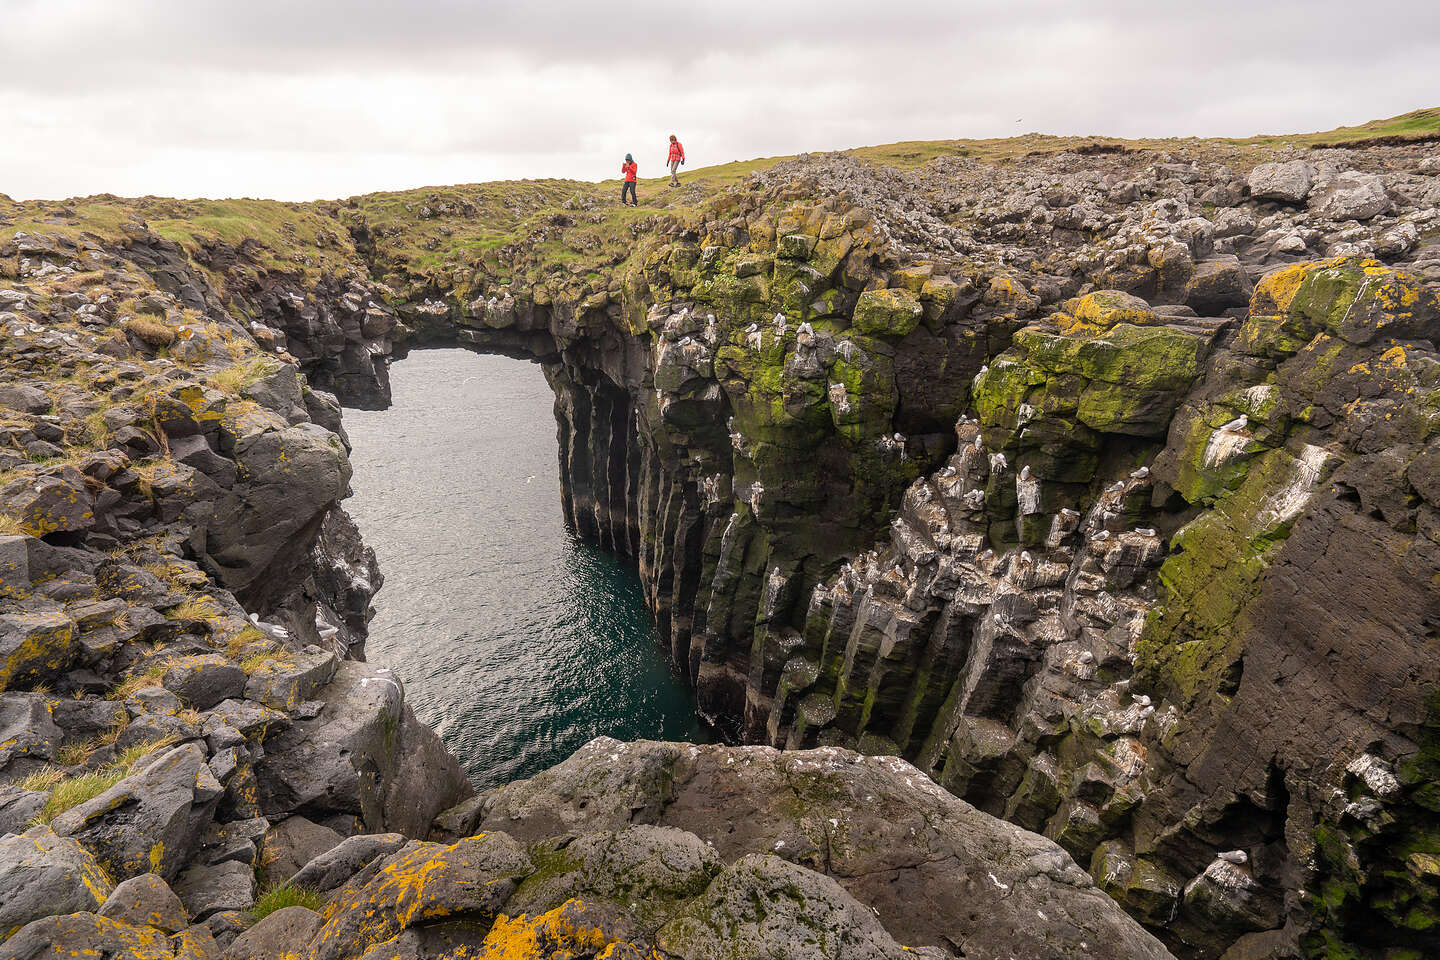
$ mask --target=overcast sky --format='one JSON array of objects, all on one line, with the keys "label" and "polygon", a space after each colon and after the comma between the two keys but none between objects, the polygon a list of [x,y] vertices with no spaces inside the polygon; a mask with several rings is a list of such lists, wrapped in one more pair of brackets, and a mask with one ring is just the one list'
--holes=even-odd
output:
[{"label": "overcast sky", "polygon": [[1440,104],[1440,3],[1435,0],[1136,0],[1011,0],[924,2],[901,0],[641,0],[505,3],[474,0],[0,0],[0,191],[18,199],[96,193],[317,198],[415,186],[525,177],[609,178],[625,152],[634,152],[643,176],[660,175],[670,131],[685,142],[691,165],[913,139],[1002,136],[1025,132],[1137,136],[1234,135],[1326,129]]}]

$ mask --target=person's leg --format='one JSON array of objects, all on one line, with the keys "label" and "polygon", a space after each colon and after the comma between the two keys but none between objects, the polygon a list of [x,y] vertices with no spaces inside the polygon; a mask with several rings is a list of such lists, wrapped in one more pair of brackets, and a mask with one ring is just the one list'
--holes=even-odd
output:
[{"label": "person's leg", "polygon": [[671,186],[679,186],[678,174],[679,160],[673,160],[669,163],[671,175]]},{"label": "person's leg", "polygon": [[622,192],[622,204],[628,203],[627,196],[633,200],[635,197],[635,190],[636,184],[632,181],[627,181],[623,183]]}]

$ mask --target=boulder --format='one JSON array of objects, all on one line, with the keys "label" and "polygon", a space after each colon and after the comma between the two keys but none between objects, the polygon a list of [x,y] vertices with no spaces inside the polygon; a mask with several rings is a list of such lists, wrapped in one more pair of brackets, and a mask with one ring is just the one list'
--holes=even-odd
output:
[{"label": "boulder", "polygon": [[410,927],[443,918],[448,921],[467,920],[487,926],[506,905],[519,880],[535,869],[522,847],[505,833],[493,832],[446,845],[414,841],[400,851],[364,869],[332,896],[325,923],[309,944],[312,960],[357,960],[370,945],[390,939]]},{"label": "boulder", "polygon": [[267,742],[264,756],[256,765],[259,804],[267,817],[275,821],[296,813],[326,816],[341,813],[359,817],[367,830],[392,830],[413,835],[424,834],[435,814],[473,792],[456,763],[430,729],[417,721],[403,700],[403,689],[388,669],[353,661],[341,661],[332,682],[318,692],[325,706],[314,719],[299,720],[289,729]]},{"label": "boulder", "polygon": [[231,699],[220,702],[202,716],[201,728],[204,735],[210,737],[226,729],[237,731],[245,739],[256,738],[262,740],[289,727],[292,721],[284,712],[267,707],[249,700]]},{"label": "boulder", "polygon": [[16,933],[0,947],[0,957],[4,960],[74,960],[81,957],[112,958],[127,960],[174,960],[170,939],[154,927],[140,927],[87,912],[77,912],[68,915],[50,916],[32,922]]},{"label": "boulder", "polygon": [[523,882],[509,904],[506,912],[540,914],[559,907],[572,898],[613,903],[627,910],[643,935],[651,936],[674,911],[678,904],[701,895],[723,865],[712,847],[693,834],[671,827],[637,825],[618,831],[583,835],[549,856],[533,877]]},{"label": "boulder", "polygon": [[52,702],[52,715],[55,723],[64,733],[66,740],[72,742],[87,741],[128,721],[128,713],[123,704],[112,700],[93,698],[78,699],[65,697]]},{"label": "boulder", "polygon": [[55,914],[95,910],[112,891],[111,884],[97,860],[75,840],[59,836],[48,826],[37,826],[23,834],[0,836],[0,938],[37,919]]},{"label": "boulder", "polygon": [[222,582],[250,609],[265,609],[304,564],[314,535],[326,511],[346,495],[352,470],[339,437],[311,422],[278,428],[268,421],[262,429],[235,428],[222,452],[233,457],[245,482],[238,487],[240,503],[210,515],[205,540],[208,555]]},{"label": "boulder", "polygon": [[1185,303],[1204,316],[1215,316],[1231,308],[1246,306],[1249,302],[1253,289],[1249,276],[1239,258],[1233,255],[1227,255],[1200,262],[1185,287]]},{"label": "boulder", "polygon": [[771,853],[802,866],[825,871],[879,919],[894,940],[911,946],[952,944],[966,956],[1009,956],[1060,960],[1072,957],[1169,960],[1170,954],[1100,890],[1064,850],[1051,841],[983,813],[939,787],[911,765],[894,757],[861,756],[835,747],[785,753],[769,748],[617,741],[600,737],[554,768],[486,794],[475,830],[502,830],[527,843],[557,836],[621,830],[635,823],[678,827],[708,842],[724,863],[752,854]]},{"label": "boulder", "polygon": [[259,850],[260,864],[267,882],[279,882],[288,880],[299,870],[316,857],[336,847],[345,837],[330,828],[314,823],[302,816],[292,816],[271,827],[265,834]]},{"label": "boulder", "polygon": [[237,910],[222,910],[211,915],[203,922],[203,926],[211,933],[213,940],[222,951],[255,922],[254,916],[247,911]]},{"label": "boulder", "polygon": [[46,791],[28,790],[12,784],[0,786],[0,835],[22,833],[27,826],[42,810],[48,800],[49,795]]},{"label": "boulder", "polygon": [[1352,220],[1367,221],[1387,211],[1392,205],[1379,175],[1354,171],[1344,171],[1311,193],[1307,202],[1309,210],[1316,215],[1334,221]]},{"label": "boulder", "polygon": [[101,794],[56,817],[52,824],[56,833],[82,841],[116,876],[127,877],[148,871],[173,879],[185,864],[211,818],[216,797],[202,800],[198,797],[209,777],[204,746],[190,743],[159,752],[148,759],[142,769]]},{"label": "boulder", "polygon": [[5,407],[11,410],[29,414],[44,414],[49,412],[52,406],[52,402],[47,394],[37,387],[25,384],[6,383],[0,385],[0,407]]},{"label": "boulder", "polygon": [[1287,162],[1258,164],[1251,172],[1247,180],[1251,196],[1257,199],[1268,199],[1290,204],[1297,204],[1303,201],[1310,192],[1314,181],[1315,169],[1302,159]]},{"label": "boulder", "polygon": [[48,700],[40,694],[0,694],[0,771],[7,771],[12,774],[26,772],[21,768],[39,766],[54,760],[63,735],[55,723]]},{"label": "boulder", "polygon": [[58,475],[42,476],[8,488],[8,494],[0,499],[6,513],[18,518],[27,532],[38,537],[58,533],[77,533],[90,529],[95,524],[95,503],[85,484],[85,480],[77,471],[70,469]]},{"label": "boulder", "polygon": [[164,879],[152,872],[127,879],[117,885],[98,911],[101,916],[139,926],[150,926],[171,934],[177,933],[188,925],[189,921],[181,901]]},{"label": "boulder", "polygon": [[175,960],[221,960],[223,950],[208,927],[201,925],[193,925],[182,930],[171,937],[171,943],[175,956]]},{"label": "boulder", "polygon": [[683,909],[659,931],[657,942],[667,955],[686,960],[753,960],[783,957],[789,960],[903,960],[913,955],[892,938],[873,913],[831,878],[767,854],[749,854],[725,869],[696,901]]},{"label": "boulder", "polygon": [[255,874],[250,864],[233,860],[215,864],[193,864],[178,875],[174,888],[187,912],[199,923],[222,911],[241,911],[249,909],[255,902]]},{"label": "boulder", "polygon": [[19,598],[28,593],[32,585],[30,577],[28,541],[32,538],[19,534],[0,535],[0,598]]},{"label": "boulder", "polygon": [[297,653],[280,655],[262,662],[254,668],[244,686],[245,698],[279,710],[292,710],[301,703],[310,700],[316,691],[334,677],[339,661],[334,653],[315,646],[309,646]]},{"label": "boulder", "polygon": [[289,879],[292,884],[326,892],[344,884],[359,871],[380,857],[388,856],[403,847],[408,841],[404,835],[397,833],[355,835],[345,839],[338,844],[314,857]]},{"label": "boulder", "polygon": [[0,615],[0,691],[18,684],[52,681],[64,673],[70,666],[74,656],[76,635],[75,624],[65,613],[57,611],[36,611]]},{"label": "boulder", "polygon": [[247,686],[247,676],[239,665],[219,654],[205,654],[181,657],[171,661],[162,681],[164,687],[175,694],[191,707],[201,711],[208,710],[227,699],[240,696]]},{"label": "boulder", "polygon": [[873,335],[898,338],[906,336],[916,328],[923,316],[923,307],[914,294],[905,289],[880,289],[867,291],[860,295],[853,314],[853,325],[862,332]]},{"label": "boulder", "polygon": [[1144,300],[1131,294],[1116,290],[1100,290],[1088,294],[1066,303],[1066,310],[1078,321],[1106,330],[1122,323],[1142,325],[1158,322],[1156,316],[1150,305]]},{"label": "boulder", "polygon": [[284,957],[296,955],[300,946],[308,943],[324,922],[320,914],[303,906],[290,906],[272,912],[234,939],[224,953],[224,960],[279,960]]}]

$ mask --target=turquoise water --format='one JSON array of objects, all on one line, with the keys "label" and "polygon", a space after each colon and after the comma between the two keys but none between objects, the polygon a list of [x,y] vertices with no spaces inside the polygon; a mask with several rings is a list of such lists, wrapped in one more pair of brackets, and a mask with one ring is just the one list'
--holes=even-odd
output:
[{"label": "turquoise water", "polygon": [[393,406],[385,411],[346,410],[345,424],[353,445],[354,495],[345,505],[376,552],[385,578],[367,646],[369,660],[393,667],[406,682],[407,695],[418,715],[437,730],[479,789],[522,778],[558,762],[599,734],[625,739],[703,740],[692,697],[657,641],[637,576],[619,561],[569,536],[562,521],[553,395],[537,365],[457,350],[417,351],[392,367]]}]

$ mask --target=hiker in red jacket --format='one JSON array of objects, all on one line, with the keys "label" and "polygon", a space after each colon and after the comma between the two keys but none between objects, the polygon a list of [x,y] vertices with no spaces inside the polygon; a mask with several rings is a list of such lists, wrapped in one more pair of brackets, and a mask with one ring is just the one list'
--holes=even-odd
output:
[{"label": "hiker in red jacket", "polygon": [[638,200],[636,196],[636,184],[638,167],[631,154],[626,154],[625,159],[621,167],[621,171],[624,176],[624,183],[622,187],[622,205],[627,203],[626,198],[628,192],[630,199],[629,205],[638,207]]},{"label": "hiker in red jacket", "polygon": [[670,134],[669,139],[669,150],[667,160],[671,174],[670,187],[680,186],[677,173],[678,167],[684,164],[685,158],[683,146],[678,140],[675,134]]}]

